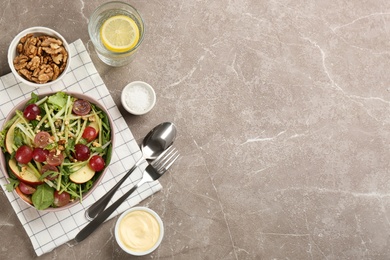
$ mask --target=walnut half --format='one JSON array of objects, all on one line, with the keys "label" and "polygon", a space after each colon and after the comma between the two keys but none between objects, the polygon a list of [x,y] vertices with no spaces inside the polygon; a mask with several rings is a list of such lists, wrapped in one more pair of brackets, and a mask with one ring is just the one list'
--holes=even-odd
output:
[{"label": "walnut half", "polygon": [[68,53],[61,40],[54,37],[46,35],[36,36],[32,34],[28,34],[21,38],[16,48],[18,53],[13,62],[15,69],[21,76],[29,81],[40,84],[43,84],[55,80],[64,70],[68,61]]}]

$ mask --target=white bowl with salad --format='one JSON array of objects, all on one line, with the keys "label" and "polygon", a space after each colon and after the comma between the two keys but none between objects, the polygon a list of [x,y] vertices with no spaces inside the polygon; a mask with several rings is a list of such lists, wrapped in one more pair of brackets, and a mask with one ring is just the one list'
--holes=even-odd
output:
[{"label": "white bowl with salad", "polygon": [[7,190],[16,192],[21,199],[38,210],[47,211],[56,211],[66,209],[82,202],[96,187],[101,181],[110,162],[114,139],[113,123],[107,110],[96,100],[84,94],[65,92],[55,92],[42,95],[31,94],[31,98],[20,103],[8,115],[0,133],[0,145],[2,152],[0,156],[2,170],[8,181]]}]

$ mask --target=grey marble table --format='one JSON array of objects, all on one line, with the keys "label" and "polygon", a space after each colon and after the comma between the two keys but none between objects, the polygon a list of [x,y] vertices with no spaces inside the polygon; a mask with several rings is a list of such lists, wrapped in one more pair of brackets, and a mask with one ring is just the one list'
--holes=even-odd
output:
[{"label": "grey marble table", "polygon": [[[113,69],[99,61],[86,31],[90,14],[102,1],[1,1],[0,20],[0,76],[9,73],[6,55],[10,40],[20,31],[31,26],[47,26],[59,31],[71,42],[81,39],[135,137],[139,141],[155,125],[163,121],[174,121],[180,131],[176,144],[182,155],[170,174],[161,178],[162,190],[141,203],[159,213],[165,223],[165,237],[160,247],[152,254],[141,259],[390,259],[390,253],[390,36],[390,2],[381,0],[317,1],[250,0],[178,1],[130,1],[143,15],[146,25],[146,37],[137,57],[130,65]],[[114,241],[113,231],[115,220],[110,220],[80,245],[66,244],[44,255],[39,259],[125,259],[129,258]],[[26,234],[2,190],[0,196],[0,259],[35,259],[36,255]],[[119,105],[122,87],[133,80],[143,80],[154,86],[157,94],[157,105],[148,115],[132,117]]]}]

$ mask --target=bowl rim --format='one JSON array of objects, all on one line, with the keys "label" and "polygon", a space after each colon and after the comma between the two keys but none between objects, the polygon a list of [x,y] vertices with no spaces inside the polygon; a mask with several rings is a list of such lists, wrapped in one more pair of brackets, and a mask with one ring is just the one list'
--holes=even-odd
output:
[{"label": "bowl rim", "polygon": [[[7,56],[8,64],[13,74],[17,80],[27,85],[32,87],[36,87],[40,88],[52,85],[60,81],[67,73],[70,67],[71,59],[70,46],[66,39],[58,32],[50,28],[41,26],[37,26],[33,27],[30,27],[23,30],[16,35],[12,40],[8,48]],[[52,81],[42,84],[35,83],[27,80],[19,75],[15,68],[14,69],[13,61],[16,56],[16,52],[17,52],[16,48],[18,43],[19,43],[20,39],[29,33],[33,33],[35,35],[47,35],[54,36],[58,38],[62,41],[64,46],[68,53],[68,58],[67,63],[64,70],[58,77],[58,78]]]},{"label": "bowl rim", "polygon": [[[115,229],[114,233],[117,244],[127,253],[136,256],[143,256],[151,253],[157,249],[160,245],[164,236],[164,225],[162,220],[160,216],[153,210],[147,207],[141,206],[137,206],[129,209],[125,211],[121,214],[117,220],[115,225]],[[153,216],[157,221],[159,225],[160,229],[160,233],[157,241],[152,248],[142,252],[136,252],[129,249],[125,246],[119,238],[119,225],[123,218],[128,214],[135,211],[143,211],[147,212]]]},{"label": "bowl rim", "polygon": [[[129,83],[123,88],[121,96],[121,102],[126,111],[134,115],[142,115],[146,114],[152,110],[155,105],[156,101],[156,95],[155,91],[151,85],[143,81],[134,81]],[[152,101],[149,107],[149,108],[144,111],[141,112],[132,110],[127,104],[126,101],[126,95],[130,88],[134,86],[135,85],[140,85],[148,90],[152,95]]]},{"label": "bowl rim", "polygon": [[[109,120],[110,125],[111,129],[111,138],[112,150],[114,150],[115,144],[115,125],[113,120],[107,109],[103,104],[103,103],[83,93],[76,92],[63,90],[64,91],[60,91],[77,98],[81,98],[87,100],[97,106],[101,109],[106,113]],[[64,206],[56,208],[50,207],[46,209],[42,210],[38,210],[34,206],[30,204],[20,197],[20,196],[14,189],[13,191],[15,195],[16,193],[16,197],[21,199],[24,203],[30,207],[35,209],[40,212],[56,212],[68,209],[80,203],[80,200],[76,200],[71,202]],[[109,165],[106,166],[89,191],[85,193],[82,197],[83,201],[92,194],[92,193],[100,184],[108,170]],[[28,98],[22,101],[21,101],[9,112],[0,128],[2,130],[4,126],[15,114],[15,110],[22,108],[25,104],[30,98]],[[3,151],[0,151],[0,155],[1,169],[6,180],[8,182],[9,175],[6,164],[4,153]],[[40,98],[44,96],[49,96],[54,94],[59,91],[49,91],[47,92],[37,94]]]}]

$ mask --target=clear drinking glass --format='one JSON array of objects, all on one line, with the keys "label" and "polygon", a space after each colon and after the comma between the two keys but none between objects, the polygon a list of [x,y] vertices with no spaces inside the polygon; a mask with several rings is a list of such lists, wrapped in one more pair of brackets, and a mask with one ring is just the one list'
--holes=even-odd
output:
[{"label": "clear drinking glass", "polygon": [[[92,14],[89,20],[88,27],[88,32],[93,44],[96,51],[100,59],[105,63],[111,66],[119,67],[127,64],[131,62],[134,58],[135,53],[137,52],[143,40],[145,30],[144,26],[144,22],[141,16],[137,10],[132,6],[126,3],[118,1],[114,1],[112,2],[108,2],[98,7]],[[104,22],[109,18],[118,15],[125,15],[129,17],[134,20],[137,25],[139,29],[139,39],[137,44],[131,49],[125,52],[113,52],[107,49],[103,44],[100,35],[100,29]]]}]

